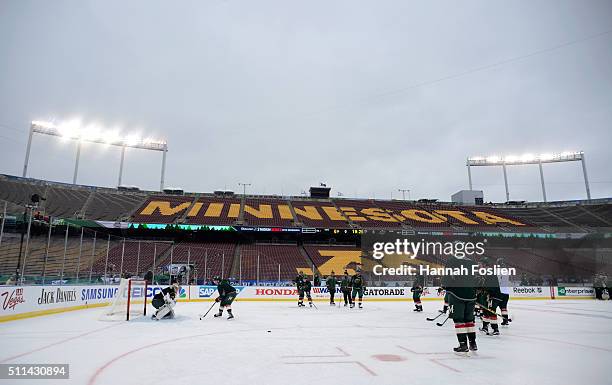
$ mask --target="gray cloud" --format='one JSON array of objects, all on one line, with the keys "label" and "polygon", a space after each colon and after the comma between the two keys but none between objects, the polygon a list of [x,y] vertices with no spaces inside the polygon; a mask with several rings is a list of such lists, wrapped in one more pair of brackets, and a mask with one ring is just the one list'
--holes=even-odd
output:
[{"label": "gray cloud", "polygon": [[[612,32],[546,52],[540,51],[612,30],[612,4],[608,1],[470,1],[466,2],[350,1],[267,1],[183,1],[177,4],[159,1],[5,2],[0,7],[0,172],[20,175],[30,119],[66,119],[76,116],[112,127],[138,129],[169,140],[167,184],[193,191],[210,191],[217,188],[239,189],[237,181],[252,182],[251,192],[295,194],[322,180],[348,196],[387,198],[400,195],[398,187],[411,188],[413,197],[449,198],[452,193],[468,185],[464,159],[469,155],[585,150],[594,197],[612,197],[609,145],[612,141]],[[75,145],[36,136],[29,176],[54,180],[71,181]],[[80,171],[79,183],[113,186],[116,182],[120,151],[87,145]],[[585,197],[580,164],[546,165],[549,199],[573,199]],[[157,188],[162,156],[129,150],[124,181],[145,188]],[[536,166],[509,169],[512,199],[540,200],[541,195]],[[475,185],[484,189],[486,200],[504,200],[503,183],[500,169],[479,169],[474,172]]]}]

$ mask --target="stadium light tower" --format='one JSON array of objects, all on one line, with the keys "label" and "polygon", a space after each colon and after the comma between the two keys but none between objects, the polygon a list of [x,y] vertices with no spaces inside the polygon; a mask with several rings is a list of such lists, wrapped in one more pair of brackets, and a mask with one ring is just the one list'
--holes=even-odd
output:
[{"label": "stadium light tower", "polygon": [[405,193],[408,192],[409,198],[410,200],[410,189],[398,189],[398,192],[402,192],[402,196],[404,201],[405,201]]},{"label": "stadium light tower", "polygon": [[168,147],[166,141],[140,137],[136,135],[128,135],[122,136],[117,130],[111,131],[103,131],[97,126],[93,125],[83,126],[78,120],[73,120],[57,124],[51,122],[37,121],[31,122],[22,176],[26,178],[33,135],[38,134],[53,136],[76,141],[77,145],[76,157],[72,183],[76,185],[82,143],[87,142],[122,147],[118,181],[118,185],[122,185],[123,168],[126,148],[134,148],[155,151],[159,151],[163,152],[160,185],[160,192],[164,187],[164,183],[166,162],[166,158]]},{"label": "stadium light tower", "polygon": [[251,183],[244,183],[240,182],[237,184],[243,187],[243,196],[246,196],[246,188],[247,186],[251,186]]},{"label": "stadium light tower", "polygon": [[572,152],[565,152],[554,154],[541,154],[539,155],[525,154],[521,156],[492,156],[484,157],[480,156],[472,157],[468,157],[466,164],[468,173],[469,189],[472,190],[472,184],[471,167],[478,166],[502,166],[504,178],[506,197],[506,201],[510,200],[507,175],[506,166],[511,165],[522,165],[537,164],[539,168],[543,199],[545,203],[547,201],[543,170],[542,164],[547,163],[551,163],[581,161],[585,184],[587,199],[591,201],[591,196],[586,167],[584,151],[574,151]]}]

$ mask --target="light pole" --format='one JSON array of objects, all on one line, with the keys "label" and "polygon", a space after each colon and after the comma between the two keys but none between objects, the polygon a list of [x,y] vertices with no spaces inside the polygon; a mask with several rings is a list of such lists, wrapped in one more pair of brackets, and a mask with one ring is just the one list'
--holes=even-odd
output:
[{"label": "light pole", "polygon": [[245,183],[239,182],[238,185],[241,185],[243,188],[243,196],[246,196],[246,188],[247,186],[251,186],[251,183]]},{"label": "light pole", "polygon": [[410,189],[398,189],[399,192],[402,192],[402,196],[404,201],[406,200],[405,197],[405,193],[408,192],[409,199],[410,201]]}]

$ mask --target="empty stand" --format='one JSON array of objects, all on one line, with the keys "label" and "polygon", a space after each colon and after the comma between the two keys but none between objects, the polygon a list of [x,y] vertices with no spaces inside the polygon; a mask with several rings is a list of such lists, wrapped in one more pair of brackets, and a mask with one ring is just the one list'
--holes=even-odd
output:
[{"label": "empty stand", "polygon": [[188,196],[159,195],[155,195],[149,197],[136,212],[133,217],[133,222],[168,224],[173,223],[187,211],[191,205],[193,198]]},{"label": "empty stand", "polygon": [[296,221],[307,227],[340,228],[350,228],[349,224],[341,213],[337,211],[335,205],[331,202],[308,200],[291,200],[291,204],[295,212]]},{"label": "empty stand", "polygon": [[[239,199],[234,198],[216,197],[199,197],[190,213],[186,216],[186,223],[191,224],[216,225],[232,225],[238,220],[239,208],[241,203]],[[236,215],[232,217],[229,216],[232,205],[234,205],[234,211]]]},{"label": "empty stand", "polygon": [[[193,275],[194,279],[210,279],[215,276],[220,276],[226,278],[230,276],[234,256],[234,252],[236,245],[232,243],[217,243],[213,242],[207,243],[194,243],[182,243],[175,246],[172,251],[172,263],[188,263],[195,266],[196,271]],[[169,255],[163,262],[167,264],[171,262]]]},{"label": "empty stand", "polygon": [[299,270],[306,269],[311,269],[311,264],[302,255],[297,245],[255,244],[249,245],[242,245],[240,257],[241,275],[242,280],[277,281],[289,281],[295,278]]},{"label": "empty stand", "polygon": [[265,199],[245,198],[244,215],[244,224],[251,226],[269,226],[290,227],[294,225],[293,217],[287,201],[279,199]]},{"label": "empty stand", "polygon": [[118,220],[126,216],[136,208],[141,205],[145,199],[144,195],[127,194],[106,192],[100,191],[95,191],[91,200],[87,206],[86,212],[82,213],[84,218],[95,220],[107,220],[111,221]]}]

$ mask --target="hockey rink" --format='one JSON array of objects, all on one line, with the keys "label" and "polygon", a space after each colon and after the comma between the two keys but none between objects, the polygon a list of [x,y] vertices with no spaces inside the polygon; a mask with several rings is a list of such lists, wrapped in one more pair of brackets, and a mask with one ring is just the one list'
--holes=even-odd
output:
[{"label": "hockey rink", "polygon": [[477,334],[479,352],[466,357],[451,352],[457,344],[451,320],[441,327],[425,320],[441,309],[441,301],[424,302],[424,313],[413,312],[413,304],[408,302],[365,302],[363,310],[329,306],[322,302],[316,302],[317,308],[298,308],[294,302],[234,302],[235,319],[213,318],[214,309],[202,322],[198,316],[210,306],[209,302],[177,304],[175,319],[158,321],[142,318],[127,322],[98,321],[103,308],[97,308],[2,323],[0,331],[2,343],[0,363],[70,363],[70,380],[0,381],[6,383],[118,385],[127,384],[293,384],[497,384],[510,385],[609,384],[612,373],[612,301],[574,300],[510,300],[509,311],[514,320],[509,327],[500,327],[502,335],[496,337]]}]

